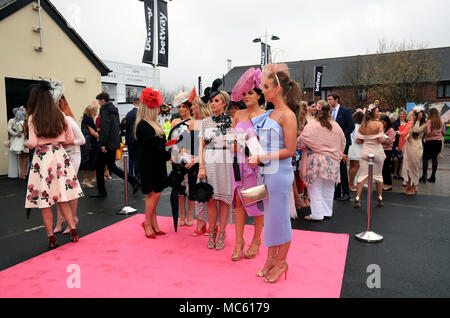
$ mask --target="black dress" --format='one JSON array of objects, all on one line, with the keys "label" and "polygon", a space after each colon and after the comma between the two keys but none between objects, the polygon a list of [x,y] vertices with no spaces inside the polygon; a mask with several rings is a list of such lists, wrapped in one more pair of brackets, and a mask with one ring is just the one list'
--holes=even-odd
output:
[{"label": "black dress", "polygon": [[170,153],[165,148],[165,136],[161,137],[156,136],[155,131],[151,125],[142,119],[137,126],[136,130],[137,146],[137,164],[140,170],[140,176],[143,194],[148,194],[152,192],[159,193],[169,186],[169,180],[167,174],[167,168],[166,163],[170,158]]},{"label": "black dress", "polygon": [[93,119],[89,116],[85,115],[82,120],[81,126],[81,130],[85,138],[85,144],[80,147],[81,151],[81,156],[80,171],[96,171],[96,165],[97,157],[99,150],[97,140],[90,132],[89,129],[90,126],[97,133],[97,128],[95,124]]}]

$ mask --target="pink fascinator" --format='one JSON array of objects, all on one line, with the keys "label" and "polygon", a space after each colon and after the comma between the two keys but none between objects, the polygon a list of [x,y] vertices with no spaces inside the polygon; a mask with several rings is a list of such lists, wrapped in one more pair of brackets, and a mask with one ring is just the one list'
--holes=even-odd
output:
[{"label": "pink fascinator", "polygon": [[288,67],[286,64],[266,64],[263,69],[262,71],[260,88],[263,89],[263,86],[269,77],[270,75],[275,74],[275,76],[278,72],[282,72],[285,73],[289,76],[290,75]]},{"label": "pink fascinator", "polygon": [[164,99],[162,94],[158,91],[156,91],[151,88],[147,88],[141,93],[141,97],[140,99],[141,103],[145,105],[149,108],[160,108],[160,106],[164,103]]},{"label": "pink fascinator", "polygon": [[231,100],[237,102],[243,99],[243,93],[250,91],[255,88],[259,88],[261,83],[261,70],[254,68],[250,68],[242,75],[236,84],[232,92],[231,96]]},{"label": "pink fascinator", "polygon": [[322,104],[320,104],[318,103],[316,107],[317,110],[320,111],[322,110]]}]

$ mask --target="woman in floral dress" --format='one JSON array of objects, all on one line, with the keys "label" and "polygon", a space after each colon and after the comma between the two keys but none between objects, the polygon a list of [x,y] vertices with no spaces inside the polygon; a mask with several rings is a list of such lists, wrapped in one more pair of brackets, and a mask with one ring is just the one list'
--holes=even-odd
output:
[{"label": "woman in floral dress", "polygon": [[64,145],[74,144],[74,136],[68,120],[65,116],[57,107],[53,98],[58,89],[47,82],[41,82],[32,89],[27,105],[29,137],[25,144],[28,149],[35,149],[28,181],[25,208],[41,208],[44,224],[48,235],[49,248],[56,248],[58,244],[53,234],[53,224],[52,205],[57,204],[70,229],[70,239],[74,242],[78,242],[78,235],[68,202],[83,196],[77,177],[72,166],[70,158],[64,149]]},{"label": "woman in floral dress", "polygon": [[340,161],[349,159],[344,154],[346,140],[343,132],[339,125],[330,117],[331,109],[330,105],[324,101],[318,101],[317,106],[318,112],[314,120],[306,125],[298,140],[300,149],[302,147],[301,172],[301,177],[307,185],[310,198],[311,215],[305,217],[306,220],[313,221],[323,221],[324,218],[331,218],[332,214],[335,185],[340,182]]}]

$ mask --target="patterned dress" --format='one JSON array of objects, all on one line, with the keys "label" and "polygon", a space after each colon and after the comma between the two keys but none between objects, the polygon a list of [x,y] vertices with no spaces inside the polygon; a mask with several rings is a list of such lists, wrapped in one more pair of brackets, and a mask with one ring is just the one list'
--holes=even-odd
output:
[{"label": "patterned dress", "polygon": [[66,202],[83,197],[84,195],[80,186],[69,156],[60,143],[54,143],[56,144],[37,146],[35,149],[28,182],[25,208],[47,208],[59,202]]},{"label": "patterned dress", "polygon": [[231,151],[227,147],[225,137],[229,128],[231,127],[231,119],[228,115],[223,115],[210,117],[203,120],[199,137],[205,141],[206,147],[204,151],[204,155],[205,167],[207,175],[207,181],[214,189],[213,199],[224,202],[228,204],[232,204],[232,164],[233,160]]}]

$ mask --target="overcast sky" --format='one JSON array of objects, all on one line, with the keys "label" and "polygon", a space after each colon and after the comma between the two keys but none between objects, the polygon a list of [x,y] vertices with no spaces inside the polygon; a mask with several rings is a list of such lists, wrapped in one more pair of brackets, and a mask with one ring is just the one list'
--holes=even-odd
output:
[{"label": "overcast sky", "polygon": [[[430,48],[450,46],[450,38],[448,34],[450,27],[450,0],[320,0],[316,1],[288,0],[174,0],[169,3],[169,68],[161,68],[161,85],[169,90],[183,86],[192,87],[197,84],[198,75],[203,77],[203,88],[210,86],[213,80],[227,73],[227,59],[231,59],[233,66],[258,64],[260,59],[260,45],[251,41],[267,32],[277,35],[281,40],[270,42],[275,62],[282,62],[359,55],[375,52],[378,47],[378,40],[383,38],[389,41],[413,41],[425,44]],[[101,59],[137,65],[147,65],[141,63],[146,39],[146,32],[143,2],[135,0],[50,0]]]}]

